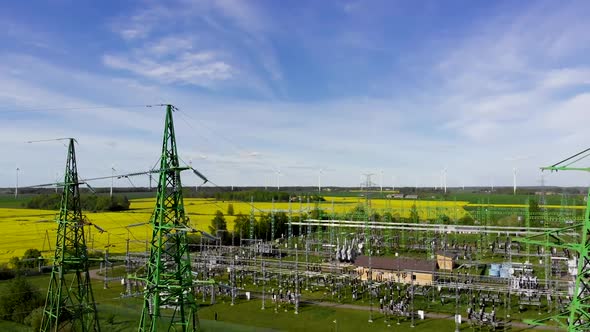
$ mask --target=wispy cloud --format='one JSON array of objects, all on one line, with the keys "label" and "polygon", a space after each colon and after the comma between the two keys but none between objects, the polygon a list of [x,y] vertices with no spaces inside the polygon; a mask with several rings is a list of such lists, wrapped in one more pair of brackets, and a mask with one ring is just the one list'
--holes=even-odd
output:
[{"label": "wispy cloud", "polygon": [[225,62],[215,59],[215,54],[208,52],[201,52],[193,53],[187,52],[175,56],[170,59],[159,61],[157,58],[145,56],[129,58],[125,56],[109,55],[102,56],[104,64],[111,68],[127,70],[138,75],[157,80],[164,83],[181,83],[198,85],[208,87],[213,86],[215,82],[227,80],[232,78],[232,67]]},{"label": "wispy cloud", "polygon": [[[165,83],[183,83],[212,88],[222,81],[231,82],[231,86],[244,88],[267,96],[272,89],[271,81],[275,86],[282,78],[282,70],[272,44],[267,36],[273,29],[269,23],[270,16],[264,14],[253,4],[240,1],[224,0],[222,1],[175,1],[164,7],[157,4],[150,3],[129,17],[122,16],[110,24],[113,31],[129,42],[131,47],[124,52],[103,55],[103,63],[112,68],[127,70],[135,74],[159,80]],[[190,34],[179,34],[177,29],[190,30]],[[176,23],[173,29],[167,24],[171,19]]]}]

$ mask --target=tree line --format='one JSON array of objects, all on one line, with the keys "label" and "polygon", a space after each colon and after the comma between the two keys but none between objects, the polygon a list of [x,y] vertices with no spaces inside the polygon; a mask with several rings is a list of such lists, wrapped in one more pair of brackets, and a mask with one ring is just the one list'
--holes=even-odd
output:
[{"label": "tree line", "polygon": [[214,198],[223,201],[243,201],[268,202],[273,200],[276,202],[280,202],[299,201],[299,199],[305,202],[309,200],[310,202],[325,201],[324,197],[314,194],[304,194],[295,196],[287,192],[279,192],[259,190],[247,190],[245,191],[227,191],[212,193],[210,194],[210,198]]},{"label": "tree line", "polygon": [[[100,211],[119,211],[128,210],[130,206],[130,202],[127,197],[128,196],[115,195],[111,197],[104,195],[81,195],[80,202],[83,210],[95,212]],[[56,210],[59,209],[61,201],[61,194],[43,194],[34,197],[26,204],[27,208],[36,209]]]}]

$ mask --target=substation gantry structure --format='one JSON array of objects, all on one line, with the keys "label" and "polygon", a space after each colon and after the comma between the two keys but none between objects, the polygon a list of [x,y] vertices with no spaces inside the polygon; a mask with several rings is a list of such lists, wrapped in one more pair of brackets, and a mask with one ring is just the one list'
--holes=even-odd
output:
[{"label": "substation gantry structure", "polygon": [[69,145],[59,215],[57,219],[57,237],[52,270],[41,325],[40,331],[44,332],[68,330],[75,332],[98,332],[100,329],[96,306],[90,280],[89,269],[89,260],[84,233],[84,227],[87,223],[82,214],[81,208],[79,184],[75,152],[75,139],[69,137]]},{"label": "substation gantry structure", "polygon": [[[581,224],[574,225],[556,230],[548,231],[543,234],[532,236],[518,240],[526,244],[566,249],[577,255],[577,272],[575,278],[575,284],[570,304],[565,310],[556,315],[537,320],[526,321],[528,324],[541,325],[550,320],[555,321],[561,328],[565,328],[568,332],[590,331],[590,187],[586,199],[587,203],[584,220]],[[574,164],[589,156],[590,156],[590,148],[589,148],[548,167],[542,167],[541,170],[560,171],[583,171],[590,172],[590,167],[575,167]],[[570,236],[575,233],[578,236]]]},{"label": "substation gantry structure", "polygon": [[149,248],[149,258],[147,264],[147,276],[143,280],[145,284],[143,307],[139,324],[138,332],[173,331],[187,332],[200,330],[197,312],[197,305],[194,293],[194,285],[187,239],[187,232],[193,231],[188,225],[188,219],[185,214],[181,181],[180,175],[181,171],[192,169],[191,167],[180,167],[173,122],[173,112],[176,108],[171,105],[166,105],[165,127],[160,162],[159,180],[157,190],[156,204],[150,222],[152,229],[152,236]]}]

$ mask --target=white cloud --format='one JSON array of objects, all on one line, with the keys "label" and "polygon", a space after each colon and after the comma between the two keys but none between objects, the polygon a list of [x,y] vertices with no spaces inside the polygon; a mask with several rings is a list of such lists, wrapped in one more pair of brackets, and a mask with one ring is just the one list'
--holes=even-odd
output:
[{"label": "white cloud", "polygon": [[[162,80],[167,83],[181,81],[185,83],[211,87],[215,81],[232,79],[234,85],[267,95],[272,90],[281,90],[280,82],[283,77],[281,66],[275,50],[267,35],[276,33],[278,27],[272,21],[272,17],[253,4],[242,1],[223,0],[221,1],[173,1],[165,7],[153,3],[149,3],[132,15],[119,17],[111,23],[112,30],[128,41],[131,46],[126,53],[119,50],[116,55],[111,53],[105,55],[105,63],[127,68],[136,73],[152,77],[161,74],[153,67],[160,66],[165,73],[174,72],[172,76],[180,78]],[[221,58],[207,65],[188,63],[183,59],[163,59],[181,53],[199,54],[213,51]],[[175,68],[186,65],[191,74],[181,75]],[[139,53],[150,52],[151,58]],[[174,28],[168,24],[172,19],[175,23]],[[186,32],[178,33],[179,29]]]},{"label": "white cloud", "polygon": [[103,63],[107,66],[116,69],[126,70],[138,75],[153,79],[165,83],[176,83],[191,84],[208,87],[212,86],[218,81],[224,81],[232,78],[234,71],[230,65],[222,61],[215,59],[214,53],[206,52],[191,53],[187,52],[173,57],[172,59],[160,60],[146,56],[142,57],[128,58],[126,56],[110,55],[103,56]]},{"label": "white cloud", "polygon": [[541,87],[548,89],[555,89],[573,86],[586,85],[590,85],[590,68],[582,67],[576,67],[574,68],[568,68],[556,69],[548,71],[540,84]]}]

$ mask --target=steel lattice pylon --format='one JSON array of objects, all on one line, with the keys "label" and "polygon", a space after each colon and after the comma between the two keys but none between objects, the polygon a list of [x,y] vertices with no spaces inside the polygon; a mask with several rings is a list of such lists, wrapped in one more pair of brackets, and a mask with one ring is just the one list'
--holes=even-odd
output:
[{"label": "steel lattice pylon", "polygon": [[[563,328],[570,332],[590,331],[590,188],[587,195],[587,206],[585,212],[584,223],[564,228],[554,231],[549,231],[544,234],[522,239],[520,241],[528,244],[567,249],[577,254],[577,274],[575,278],[575,285],[572,300],[567,309],[556,315],[542,319],[533,321],[527,323],[539,325],[548,320],[556,321]],[[571,167],[571,165],[589,156],[590,156],[590,148],[549,167],[543,167],[542,170],[558,171],[563,170],[590,171],[590,168]],[[579,234],[578,239],[570,235],[574,230]]]},{"label": "steel lattice pylon", "polygon": [[146,288],[144,292],[144,303],[139,326],[139,332],[172,331],[197,331],[198,327],[197,307],[193,289],[193,282],[190,259],[186,235],[188,229],[184,208],[180,172],[189,168],[179,166],[172,114],[173,106],[167,104],[162,153],[160,163],[160,173],[158,185],[156,205],[150,222],[153,229],[150,247],[150,256],[147,266]]},{"label": "steel lattice pylon", "polygon": [[64,330],[85,332],[100,331],[96,307],[90,281],[89,270],[89,262],[84,234],[84,228],[85,222],[81,210],[79,186],[74,145],[75,139],[69,139],[69,146],[59,216],[57,220],[58,226],[55,255],[40,331],[60,331]]}]

